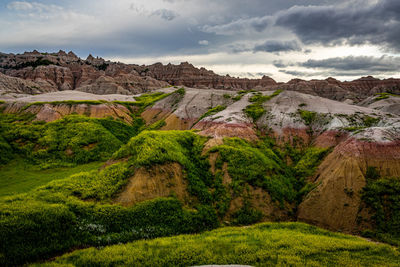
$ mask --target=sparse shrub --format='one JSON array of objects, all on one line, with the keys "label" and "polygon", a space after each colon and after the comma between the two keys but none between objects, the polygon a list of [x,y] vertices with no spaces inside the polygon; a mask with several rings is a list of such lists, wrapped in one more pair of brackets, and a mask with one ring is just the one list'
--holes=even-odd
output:
[{"label": "sparse shrub", "polygon": [[400,182],[399,178],[386,177],[382,178],[377,178],[379,177],[371,167],[370,173],[366,175],[368,177],[367,184],[362,193],[362,199],[366,204],[366,205],[374,211],[372,218],[375,224],[377,234],[378,233],[389,233],[400,240]]},{"label": "sparse shrub", "polygon": [[370,127],[375,126],[378,122],[379,124],[380,119],[378,118],[376,118],[368,116],[364,116],[363,118],[363,122],[365,127]]},{"label": "sparse shrub", "polygon": [[262,95],[261,93],[257,93],[248,99],[252,103],[254,103],[249,105],[243,110],[246,115],[253,119],[253,122],[256,122],[260,117],[266,113],[266,111],[263,106],[263,103],[269,100],[278,95],[283,91],[280,90],[276,90],[270,95]]},{"label": "sparse shrub", "polygon": [[250,203],[246,202],[245,202],[242,208],[235,212],[232,216],[234,225],[248,225],[260,222],[263,216],[262,212],[259,211],[251,207]]}]

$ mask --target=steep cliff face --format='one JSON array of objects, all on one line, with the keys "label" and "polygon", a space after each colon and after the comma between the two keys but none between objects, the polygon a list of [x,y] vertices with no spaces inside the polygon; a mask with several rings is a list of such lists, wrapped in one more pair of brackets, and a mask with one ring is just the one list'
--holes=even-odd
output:
[{"label": "steep cliff face", "polygon": [[0,57],[0,71],[8,76],[17,77],[26,80],[35,82],[42,92],[66,90],[78,90],[98,94],[110,94],[117,93],[121,94],[141,93],[151,89],[163,87],[169,85],[165,82],[156,80],[146,75],[142,76],[137,73],[134,65],[129,65],[107,61],[101,58],[95,58],[91,55],[84,61],[71,52],[67,54],[63,50],[56,53],[41,53],[34,51],[16,55],[10,54],[5,54]]},{"label": "steep cliff face", "polygon": [[12,95],[31,94],[36,94],[46,92],[46,90],[38,86],[40,85],[36,83],[31,81],[13,77],[5,75],[1,73],[0,74],[0,94],[3,95],[9,95],[9,97],[12,97]]},{"label": "steep cliff face", "polygon": [[211,71],[201,68],[199,69],[188,63],[184,62],[179,65],[171,65],[173,64],[164,65],[157,63],[149,66],[143,67],[147,74],[156,79],[159,80],[165,81],[173,85],[200,88],[209,88],[233,90],[240,90],[261,89],[278,84],[274,80],[266,76],[261,79],[248,79],[236,78],[228,76],[220,76]]},{"label": "steep cliff face", "polygon": [[101,94],[123,93],[124,94],[145,92],[152,89],[164,87],[169,84],[179,86],[205,89],[210,88],[228,90],[275,90],[279,89],[295,91],[340,101],[348,100],[358,102],[376,93],[385,92],[400,93],[400,79],[389,79],[381,80],[368,76],[349,82],[341,82],[332,78],[324,80],[314,80],[306,81],[298,79],[294,79],[286,83],[278,83],[271,78],[265,76],[260,79],[249,79],[218,75],[211,71],[204,68],[197,68],[186,62],[177,65],[156,63],[152,65],[144,66],[132,65],[107,61],[101,58],[94,58],[90,54],[86,60],[78,58],[74,53],[61,51],[57,53],[41,53],[35,51],[22,54],[0,54],[0,72],[9,76],[16,77],[37,83],[40,91],[44,92],[62,90],[73,90],[77,89],[86,92]]},{"label": "steep cliff face", "polygon": [[295,91],[303,93],[315,95],[334,100],[343,101],[347,99],[358,102],[373,94],[381,92],[400,92],[400,79],[388,79],[382,80],[374,78],[370,76],[361,78],[350,82],[341,82],[333,78],[328,78],[325,80],[313,80],[307,81],[299,79],[294,79],[286,83],[278,83],[271,78],[266,76],[260,79],[244,79],[218,75],[211,71],[202,68],[198,69],[189,63],[185,62],[178,65],[169,64],[165,65],[158,63],[148,66],[143,66],[136,68],[140,72],[150,76],[158,80],[162,80],[174,85],[184,86],[196,88],[210,88],[232,90],[275,90],[279,89]]},{"label": "steep cliff face", "polygon": [[305,199],[300,205],[298,211],[298,219],[331,229],[349,232],[356,232],[364,228],[366,224],[361,224],[362,220],[371,223],[370,216],[368,213],[361,213],[363,205],[361,198],[361,192],[366,184],[366,175],[368,167],[373,167],[379,170],[383,176],[394,177],[400,177],[400,151],[399,132],[394,132],[396,128],[385,129],[373,128],[368,131],[349,138],[337,146],[334,150],[323,162],[320,166],[315,177],[312,180],[316,187]]}]

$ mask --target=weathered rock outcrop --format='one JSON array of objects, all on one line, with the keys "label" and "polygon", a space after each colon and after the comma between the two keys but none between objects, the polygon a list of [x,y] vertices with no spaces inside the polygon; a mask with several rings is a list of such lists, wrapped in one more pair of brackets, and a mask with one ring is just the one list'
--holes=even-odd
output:
[{"label": "weathered rock outcrop", "polygon": [[68,115],[74,114],[83,115],[94,118],[102,118],[111,117],[121,119],[128,123],[132,123],[132,117],[130,116],[130,112],[125,106],[111,103],[97,104],[34,104],[27,107],[27,103],[19,102],[15,102],[17,103],[3,104],[4,109],[3,112],[8,113],[30,113],[35,115],[35,120],[40,121],[44,121],[49,122],[57,120],[62,118]]},{"label": "weathered rock outcrop", "polygon": [[[381,172],[383,176],[400,177],[400,150],[399,133],[393,135],[393,129],[387,129],[373,128],[365,133],[354,136],[339,144],[334,150],[322,163],[312,181],[317,186],[305,199],[300,205],[298,211],[298,219],[304,221],[312,223],[326,228],[348,232],[357,232],[363,228],[359,218],[361,218],[365,221],[371,221],[367,213],[362,213],[361,191],[366,186],[366,173],[368,167],[375,167]],[[372,138],[377,137],[378,141]]]},{"label": "weathered rock outcrop", "polygon": [[126,94],[141,93],[156,88],[164,87],[168,85],[166,82],[156,80],[150,76],[140,75],[135,71],[135,66],[107,61],[101,58],[95,58],[91,55],[84,61],[71,52],[67,54],[63,51],[56,53],[41,53],[35,51],[17,55],[11,54],[4,54],[0,55],[0,72],[9,76],[16,77],[35,82],[42,92],[65,90],[76,90],[99,94],[109,94],[122,93]]},{"label": "weathered rock outcrop", "polygon": [[197,68],[186,62],[176,65],[170,64],[164,65],[160,63],[146,66],[132,65],[113,62],[89,55],[86,60],[78,58],[74,53],[61,51],[57,53],[41,53],[34,51],[21,54],[0,54],[0,73],[36,82],[39,86],[41,91],[72,90],[78,89],[82,91],[100,94],[109,93],[139,93],[153,89],[163,87],[169,84],[173,85],[204,89],[209,88],[229,90],[272,90],[281,89],[301,92],[340,101],[350,100],[354,102],[358,102],[376,93],[383,92],[400,93],[400,79],[390,79],[380,80],[369,76],[348,82],[341,82],[332,78],[324,80],[316,80],[306,81],[295,78],[287,83],[277,83],[272,78],[264,76],[260,79],[249,79],[218,75],[211,71],[204,68]]},{"label": "weathered rock outcrop", "polygon": [[1,73],[0,74],[0,93],[1,95],[10,94],[36,94],[46,92],[43,88],[39,87],[39,84],[36,83],[31,81],[13,77],[8,76]]},{"label": "weathered rock outcrop", "polygon": [[363,101],[358,104],[358,105],[371,108],[385,112],[391,113],[393,114],[400,115],[400,95],[395,95],[387,94],[382,97],[382,95],[377,95],[369,97]]},{"label": "weathered rock outcrop", "polygon": [[260,79],[252,79],[236,78],[228,76],[221,76],[203,68],[197,68],[186,62],[176,65],[169,64],[165,65],[158,63],[148,66],[142,66],[137,68],[138,72],[151,76],[158,80],[163,80],[173,85],[197,88],[210,88],[230,90],[248,90],[252,89],[261,90],[274,90],[279,89],[295,91],[303,93],[315,95],[335,100],[342,101],[349,99],[357,102],[369,96],[379,92],[389,92],[400,93],[400,79],[383,79],[385,80],[376,79],[370,76],[361,78],[350,82],[341,82],[333,78],[328,78],[325,80],[313,80],[307,81],[299,79],[294,79],[286,83],[277,83],[272,78],[265,76]]},{"label": "weathered rock outcrop", "polygon": [[190,197],[187,188],[187,181],[184,177],[181,165],[177,163],[168,163],[170,164],[157,165],[150,169],[143,167],[139,169],[135,172],[134,176],[130,178],[128,184],[125,188],[124,191],[119,194],[114,201],[125,206],[131,206],[139,202],[161,197],[168,197],[174,195],[185,204],[189,204]]},{"label": "weathered rock outcrop", "polygon": [[265,76],[261,79],[254,79],[236,78],[228,76],[220,76],[211,71],[204,68],[196,68],[187,62],[184,62],[179,65],[171,65],[173,64],[163,65],[158,63],[148,66],[142,67],[141,72],[156,78],[154,79],[165,81],[172,85],[183,86],[198,88],[209,88],[233,90],[238,90],[263,89],[278,84],[272,79]]}]

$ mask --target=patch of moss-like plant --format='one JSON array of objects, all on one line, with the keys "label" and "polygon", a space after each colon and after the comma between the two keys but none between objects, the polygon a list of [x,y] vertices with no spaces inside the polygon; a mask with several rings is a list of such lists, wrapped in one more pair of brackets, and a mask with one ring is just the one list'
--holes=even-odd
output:
[{"label": "patch of moss-like plant", "polygon": [[349,123],[350,125],[347,127],[342,128],[347,131],[354,132],[360,131],[366,128],[375,126],[379,123],[381,119],[378,117],[374,117],[367,115],[363,115],[359,113],[356,113],[351,115],[345,114],[337,114],[337,116],[345,118]]},{"label": "patch of moss-like plant", "polygon": [[28,104],[23,107],[23,110],[25,110],[32,106],[39,106],[47,104],[58,105],[76,105],[83,104],[94,105],[98,105],[103,104],[108,102],[104,100],[64,100],[62,101],[51,101],[33,102]]},{"label": "patch of moss-like plant", "polygon": [[165,119],[162,119],[150,125],[145,129],[147,130],[158,130],[165,126],[166,124]]},{"label": "patch of moss-like plant", "polygon": [[10,161],[13,157],[12,149],[11,147],[5,139],[1,136],[0,137],[0,164],[4,164]]},{"label": "patch of moss-like plant", "polygon": [[[400,181],[399,177],[381,177],[378,170],[373,167],[368,167],[365,175],[367,183],[361,194],[363,202],[373,211],[372,219],[376,228],[369,232],[370,237],[373,237],[379,240],[384,240],[399,245],[400,243]],[[388,234],[392,236],[388,239]]]},{"label": "patch of moss-like plant", "polygon": [[200,117],[193,125],[197,124],[198,122],[207,117],[212,116],[226,109],[226,106],[223,106],[219,105],[213,108],[211,108],[201,116]]},{"label": "patch of moss-like plant", "polygon": [[296,178],[289,173],[281,159],[270,148],[261,145],[256,147],[241,139],[237,138],[230,138],[225,140],[223,145],[217,146],[211,149],[210,153],[218,152],[220,157],[219,161],[228,163],[228,171],[233,180],[232,185],[235,192],[240,195],[243,191],[246,183],[256,187],[260,187],[267,191],[271,195],[272,199],[282,203],[285,201],[294,201],[296,197]]},{"label": "patch of moss-like plant", "polygon": [[266,113],[266,111],[263,106],[263,103],[269,100],[278,95],[283,91],[281,90],[277,90],[270,95],[263,95],[259,92],[255,94],[251,97],[249,98],[249,102],[254,103],[249,105],[244,109],[245,114],[249,117],[252,118],[253,122],[256,122],[260,117]]},{"label": "patch of moss-like plant", "polygon": [[51,61],[47,60],[48,59],[44,59],[40,57],[35,61],[31,61],[25,62],[19,64],[14,67],[11,68],[16,69],[20,69],[28,67],[31,67],[35,69],[36,67],[40,66],[57,65]]},{"label": "patch of moss-like plant", "polygon": [[376,96],[373,100],[373,101],[377,101],[387,99],[392,96],[393,97],[400,97],[400,95],[387,92],[382,92],[384,93],[376,93],[375,96]]},{"label": "patch of moss-like plant", "polygon": [[56,259],[45,266],[135,266],[195,266],[215,264],[226,265],[233,263],[254,266],[291,266],[295,267],[306,266],[396,266],[399,261],[399,254],[397,250],[390,246],[367,241],[354,236],[331,232],[306,224],[289,222],[291,223],[265,223],[247,227],[226,227],[196,235],[184,235],[153,240],[136,241],[128,244],[124,244],[108,247],[102,249],[90,248],[74,251]]}]

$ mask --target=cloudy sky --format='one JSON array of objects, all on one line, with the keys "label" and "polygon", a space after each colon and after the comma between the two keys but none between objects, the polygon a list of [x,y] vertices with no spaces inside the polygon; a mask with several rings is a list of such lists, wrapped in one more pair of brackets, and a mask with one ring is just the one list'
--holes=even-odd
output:
[{"label": "cloudy sky", "polygon": [[370,74],[380,78],[400,76],[400,0],[150,0],[52,0],[18,1],[0,0],[0,52],[17,53],[34,50],[52,52],[61,49],[74,52],[85,59],[88,54],[127,63],[150,64],[155,62],[176,63],[188,61],[196,66],[209,68],[220,74],[256,78],[266,74],[279,81],[286,81],[296,77],[307,79],[333,77],[343,80],[349,80]]}]

